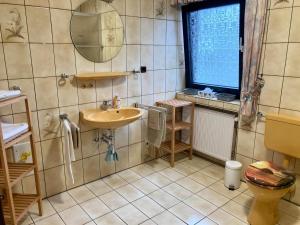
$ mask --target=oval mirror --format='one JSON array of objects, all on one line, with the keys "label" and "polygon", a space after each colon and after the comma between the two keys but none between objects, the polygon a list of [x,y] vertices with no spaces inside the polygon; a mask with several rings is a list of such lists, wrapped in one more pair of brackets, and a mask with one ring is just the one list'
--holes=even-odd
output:
[{"label": "oval mirror", "polygon": [[123,45],[124,37],[124,27],[120,16],[116,10],[109,4],[105,1],[97,0],[88,0],[80,5],[73,13],[71,20],[71,35],[73,43],[80,54],[88,60],[99,63],[108,61],[117,55]]}]

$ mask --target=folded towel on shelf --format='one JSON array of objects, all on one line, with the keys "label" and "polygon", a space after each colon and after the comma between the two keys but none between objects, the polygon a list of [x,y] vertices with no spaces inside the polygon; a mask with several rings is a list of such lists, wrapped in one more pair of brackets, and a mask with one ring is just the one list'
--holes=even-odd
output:
[{"label": "folded towel on shelf", "polygon": [[73,144],[72,135],[71,126],[68,120],[66,119],[63,120],[64,134],[64,149],[66,165],[67,174],[70,178],[73,184],[74,184],[74,179],[72,167],[72,161],[75,161],[75,156]]},{"label": "folded towel on shelf", "polygon": [[0,90],[0,101],[6,99],[15,97],[21,95],[21,91],[19,90]]},{"label": "folded towel on shelf", "polygon": [[2,132],[3,137],[4,141],[7,141],[21,134],[26,132],[28,129],[28,124],[26,123],[15,123],[17,124],[5,123],[1,122]]},{"label": "folded towel on shelf", "polygon": [[155,146],[153,147],[159,148],[162,142],[165,140],[166,136],[166,119],[167,115],[166,110],[165,108],[157,107],[149,107],[148,114],[148,126],[146,140],[149,144]]},{"label": "folded towel on shelf", "polygon": [[72,136],[73,145],[74,149],[77,149],[79,146],[79,141],[80,129],[77,125],[76,123],[72,122],[71,121],[70,125]]}]

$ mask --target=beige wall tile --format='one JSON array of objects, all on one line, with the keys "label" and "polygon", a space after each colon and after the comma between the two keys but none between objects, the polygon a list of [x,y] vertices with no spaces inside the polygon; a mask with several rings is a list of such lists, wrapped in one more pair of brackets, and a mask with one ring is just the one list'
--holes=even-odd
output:
[{"label": "beige wall tile", "polygon": [[157,45],[165,45],[166,43],[166,33],[167,25],[166,20],[156,20],[155,18],[154,23],[154,44]]},{"label": "beige wall tile", "polygon": [[119,1],[114,1],[110,3],[111,6],[116,9],[119,14],[121,15],[125,15],[125,8],[126,0],[117,0]]},{"label": "beige wall tile", "polygon": [[272,9],[277,8],[292,7],[293,3],[292,1],[284,1],[270,0],[269,3],[269,8]]},{"label": "beige wall tile", "polygon": [[265,56],[263,64],[263,73],[269,75],[278,75],[282,76],[284,73],[285,66],[285,62],[287,50],[287,44],[267,44],[266,47],[265,52]]},{"label": "beige wall tile", "polygon": [[166,35],[167,33],[166,44],[169,45],[177,45],[177,36],[173,34],[179,33],[178,32],[178,25],[177,21],[167,21],[167,31]]},{"label": "beige wall tile", "polygon": [[153,64],[154,56],[154,52],[153,52],[154,50],[152,44],[151,46],[147,45],[141,45],[141,66],[147,66],[147,70],[153,70],[154,66]]},{"label": "beige wall tile", "polygon": [[33,73],[35,77],[40,77],[55,76],[55,67],[54,60],[53,45],[51,44],[32,44],[30,45],[32,61],[33,69]]},{"label": "beige wall tile", "polygon": [[79,104],[78,103],[77,83],[75,79],[71,78],[63,80],[64,79],[58,78],[57,80],[58,96],[59,102],[59,106],[67,106]]},{"label": "beige wall tile", "polygon": [[143,44],[153,44],[154,40],[154,34],[153,30],[154,26],[154,21],[153,19],[145,18],[141,18],[141,39],[140,43]]},{"label": "beige wall tile", "polygon": [[[0,40],[3,40],[3,42],[27,42],[28,40],[27,28],[25,11],[25,7],[23,6],[14,5],[2,4],[0,8],[0,12],[1,30],[2,35],[1,33],[2,39],[0,36]],[[20,15],[20,26],[16,28],[21,28],[20,35],[20,36],[15,37],[10,35],[12,34],[12,33],[6,29],[14,29],[14,27],[12,27],[12,22],[13,22],[16,15]],[[11,3],[9,2],[7,1],[7,3]],[[23,3],[21,4],[24,4],[24,0]]]},{"label": "beige wall tile", "polygon": [[92,157],[83,159],[83,164],[84,178],[84,182],[87,183],[95,180],[100,178],[100,155],[97,155]]},{"label": "beige wall tile", "polygon": [[113,96],[119,96],[121,98],[126,98],[127,96],[127,78],[125,77],[123,78],[119,78],[113,79]]},{"label": "beige wall tile", "polygon": [[[45,170],[45,178],[46,190],[47,196],[51,196],[58,193],[62,192],[66,190],[65,175],[64,167],[62,166],[61,166],[47,170]],[[55,181],[54,179],[55,177]]]},{"label": "beige wall tile", "polygon": [[72,9],[76,9],[78,7],[87,0],[71,0]]},{"label": "beige wall tile", "polygon": [[283,8],[285,9],[281,9],[271,10],[270,13],[269,23],[268,30],[267,41],[270,42],[287,42],[288,40],[291,16],[291,8]]},{"label": "beige wall tile", "polygon": [[11,79],[24,78],[28,78],[32,77],[32,70],[31,63],[29,46],[28,44],[18,43],[5,43],[4,46],[7,70],[8,78]]},{"label": "beige wall tile", "polygon": [[39,6],[48,7],[49,7],[49,1],[47,0],[25,0],[25,5]]},{"label": "beige wall tile", "polygon": [[299,57],[300,51],[300,43],[290,43],[288,47],[288,52],[286,65],[286,69],[285,76],[287,76],[300,77],[300,61]]},{"label": "beige wall tile", "polygon": [[299,30],[300,24],[300,9],[299,7],[295,7],[293,10],[291,26],[290,34],[290,38],[289,41],[294,42],[300,42],[300,28]]},{"label": "beige wall tile", "polygon": [[[39,109],[43,109],[59,107],[58,106],[57,89],[56,82],[56,77],[50,77],[46,78],[34,78],[37,101],[37,108]],[[45,93],[45,90],[47,90],[47,93]]]},{"label": "beige wall tile", "polygon": [[[167,4],[166,0],[154,0],[154,18],[162,19],[166,19],[166,4]],[[162,6],[164,6],[163,10],[161,10],[162,8]]]},{"label": "beige wall tile", "polygon": [[254,145],[255,139],[255,133],[253,132],[240,129],[238,131],[237,154],[238,153],[244,156],[252,158],[253,156]]},{"label": "beige wall tile", "polygon": [[127,50],[125,49],[127,49],[126,45],[123,45],[120,51],[112,60],[112,71],[126,71],[127,62],[126,61]]},{"label": "beige wall tile", "polygon": [[287,77],[284,79],[282,93],[281,103],[280,107],[287,109],[298,110],[300,110],[300,78],[287,78]]},{"label": "beige wall tile", "polygon": [[101,80],[96,82],[96,89],[97,97],[97,101],[110,100],[112,100],[112,80],[110,79],[108,80]]},{"label": "beige wall tile", "polygon": [[126,43],[129,44],[137,44],[141,43],[141,39],[140,18],[134,17],[126,17]]},{"label": "beige wall tile", "polygon": [[131,71],[135,69],[135,70],[139,70],[140,66],[140,45],[128,45],[127,48],[127,71]]},{"label": "beige wall tile", "polygon": [[164,70],[158,70],[154,71],[154,93],[160,93],[165,92],[166,88],[166,71]]},{"label": "beige wall tile", "polygon": [[131,167],[141,164],[141,147],[142,147],[141,143],[137,143],[137,144],[130,145],[129,148],[129,167]]},{"label": "beige wall tile", "polygon": [[153,18],[154,14],[154,10],[153,9],[154,5],[153,0],[141,0],[141,16],[144,17]]},{"label": "beige wall tile", "polygon": [[63,164],[63,160],[62,143],[60,138],[55,138],[57,139],[53,139],[41,142],[42,153],[43,157],[44,169],[48,169],[59,166]]},{"label": "beige wall tile", "polygon": [[138,0],[126,0],[126,15],[133,16],[140,16],[140,0],[136,1]]},{"label": "beige wall tile", "polygon": [[294,0],[294,6],[300,6],[300,0]]},{"label": "beige wall tile", "polygon": [[136,120],[136,121],[130,124],[129,125],[129,144],[133,144],[141,141],[141,120]]},{"label": "beige wall tile", "polygon": [[76,72],[75,60],[75,56],[73,44],[55,44],[54,47],[55,58],[56,70],[56,74],[59,75],[64,73],[68,75],[74,75]]},{"label": "beige wall tile", "polygon": [[100,155],[100,169],[101,177],[104,177],[112,174],[115,173],[115,163],[114,161],[110,162],[105,161],[106,153]]},{"label": "beige wall tile", "polygon": [[[269,113],[274,114],[278,114],[279,110],[278,108],[265,106],[260,105],[259,108],[259,112],[260,112],[264,115],[268,114]],[[265,130],[265,119],[263,118],[259,118],[261,119],[257,119],[256,130],[257,134],[258,133],[264,134]]]},{"label": "beige wall tile", "polygon": [[171,6],[171,4],[172,0],[167,0],[167,19],[170,20],[177,20],[179,15],[178,11],[180,11],[175,7]]},{"label": "beige wall tile", "polygon": [[128,139],[129,141],[128,137],[129,135],[128,130],[128,126],[123,126],[125,127],[121,127],[115,130],[115,146],[117,149],[124,146],[128,145]]},{"label": "beige wall tile", "polygon": [[94,72],[94,62],[92,62],[86,59],[78,53],[78,52],[75,48],[75,52],[76,64],[77,74],[89,72]]},{"label": "beige wall tile", "polygon": [[153,71],[147,71],[147,72],[143,74],[141,78],[142,80],[142,95],[146,95],[153,94],[154,90],[153,92],[154,78]]},{"label": "beige wall tile", "polygon": [[98,136],[98,132],[97,130],[94,130],[90,131],[81,133],[82,150],[83,158],[85,158],[96,155],[100,153],[98,147],[98,143],[94,141]]},{"label": "beige wall tile", "polygon": [[0,47],[0,77],[1,81],[3,79],[7,79],[6,67],[5,63],[4,54],[3,44],[1,42]]},{"label": "beige wall tile", "polygon": [[0,3],[4,3],[17,4],[24,4],[24,0],[0,0]]},{"label": "beige wall tile", "polygon": [[41,140],[46,140],[55,138],[60,136],[61,134],[60,127],[59,114],[59,110],[57,109],[46,109],[48,110],[44,110],[38,111],[38,115],[39,123],[40,134]]},{"label": "beige wall tile", "polygon": [[166,50],[165,46],[154,46],[154,69],[156,70],[161,69],[165,69],[166,67]]},{"label": "beige wall tile", "polygon": [[69,25],[71,18],[71,12],[66,10],[55,9],[51,9],[51,16],[53,35],[53,42],[56,43],[72,43],[71,37],[70,34],[70,23]]},{"label": "beige wall tile", "polygon": [[280,103],[281,92],[280,92],[282,85],[283,79],[282,77],[272,76],[264,76],[265,84],[264,89],[263,87],[260,99],[260,104],[270,106],[278,107]]},{"label": "beige wall tile", "polygon": [[71,9],[71,4],[70,0],[56,1],[58,0],[49,0],[50,6],[52,8],[68,9]]},{"label": "beige wall tile", "polygon": [[[22,180],[23,192],[29,194],[36,194],[35,180],[34,175],[31,175],[26,177]],[[45,185],[44,174],[43,172],[39,172],[39,176],[41,191],[42,198],[45,198],[46,196]]]},{"label": "beige wall tile", "polygon": [[166,70],[166,91],[168,92],[175,91],[176,87],[176,80],[177,74],[175,73],[177,73],[176,69],[172,69],[174,70]]},{"label": "beige wall tile", "polygon": [[89,103],[92,102],[96,102],[96,85],[95,81],[79,81],[79,79],[77,83],[78,85],[78,96],[79,104]]},{"label": "beige wall tile", "polygon": [[52,41],[51,27],[50,16],[49,8],[34,7],[28,6],[26,8],[27,14],[27,18],[28,28],[29,38],[30,42],[47,43],[51,43]]},{"label": "beige wall tile", "polygon": [[129,155],[128,146],[121,148],[117,150],[117,152],[119,159],[120,160],[116,161],[116,172],[117,172],[127,169],[129,166]]},{"label": "beige wall tile", "polygon": [[[80,186],[81,185],[84,183],[83,176],[83,162],[82,160],[78,160],[80,161],[72,162],[72,168],[74,179],[74,185],[72,182],[70,177],[69,177],[66,172],[66,181],[67,189],[69,189]],[[66,171],[66,168],[65,169]]]},{"label": "beige wall tile", "polygon": [[166,69],[173,69],[178,68],[177,59],[177,46],[166,46]]},{"label": "beige wall tile", "polygon": [[254,159],[258,160],[271,161],[272,161],[273,156],[273,152],[267,149],[266,148],[264,144],[264,135],[258,134],[256,134],[255,142],[254,153]]}]

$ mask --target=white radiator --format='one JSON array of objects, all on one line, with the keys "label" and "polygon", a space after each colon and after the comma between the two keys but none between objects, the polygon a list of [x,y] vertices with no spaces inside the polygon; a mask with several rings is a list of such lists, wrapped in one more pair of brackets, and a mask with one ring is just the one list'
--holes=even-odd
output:
[{"label": "white radiator", "polygon": [[194,150],[207,155],[223,161],[230,160],[232,157],[232,152],[235,135],[234,125],[235,123],[235,115],[230,114],[207,109],[196,107],[195,110],[194,129],[193,142],[193,146]]}]

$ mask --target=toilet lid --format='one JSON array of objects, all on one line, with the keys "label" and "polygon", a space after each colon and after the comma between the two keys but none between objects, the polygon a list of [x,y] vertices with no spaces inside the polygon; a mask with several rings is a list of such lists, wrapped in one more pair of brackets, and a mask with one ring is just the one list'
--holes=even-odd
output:
[{"label": "toilet lid", "polygon": [[257,184],[266,188],[272,188],[272,189],[276,188],[278,189],[287,187],[292,185],[295,181],[295,175],[289,171],[283,169],[277,166],[270,162],[265,161],[261,161],[252,164],[248,166],[245,172],[245,176],[247,180],[253,183]]}]

